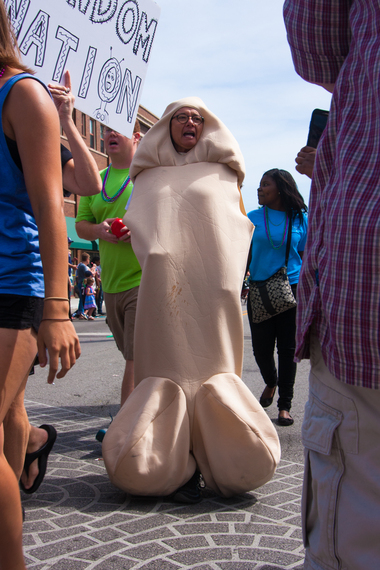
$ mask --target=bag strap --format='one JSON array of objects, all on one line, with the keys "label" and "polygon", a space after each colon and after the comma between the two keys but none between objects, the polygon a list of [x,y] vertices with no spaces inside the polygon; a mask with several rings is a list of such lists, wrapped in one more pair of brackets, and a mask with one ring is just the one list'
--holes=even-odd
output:
[{"label": "bag strap", "polygon": [[287,268],[290,250],[291,237],[292,233],[292,215],[291,217],[290,215],[289,220],[288,232],[286,249],[285,260],[285,267]]}]

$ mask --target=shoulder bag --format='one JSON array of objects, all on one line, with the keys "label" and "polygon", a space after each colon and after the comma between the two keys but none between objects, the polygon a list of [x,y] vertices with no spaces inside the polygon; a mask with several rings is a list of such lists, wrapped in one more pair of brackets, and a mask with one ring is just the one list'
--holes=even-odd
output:
[{"label": "shoulder bag", "polygon": [[297,304],[287,274],[287,267],[289,255],[292,230],[292,220],[290,217],[289,224],[285,260],[285,265],[269,278],[263,281],[249,281],[249,299],[251,304],[252,314],[252,323],[259,323],[296,306]]}]

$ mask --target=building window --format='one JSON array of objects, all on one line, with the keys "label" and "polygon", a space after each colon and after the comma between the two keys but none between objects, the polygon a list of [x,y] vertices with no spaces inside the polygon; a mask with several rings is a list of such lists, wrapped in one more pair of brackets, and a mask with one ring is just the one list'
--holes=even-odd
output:
[{"label": "building window", "polygon": [[90,120],[90,148],[96,149],[96,124],[95,120],[91,119]]},{"label": "building window", "polygon": [[83,137],[86,137],[86,115],[83,113],[81,113],[81,133]]},{"label": "building window", "polygon": [[75,125],[76,125],[76,110],[74,107],[72,114],[72,118]]},{"label": "building window", "polygon": [[105,128],[103,124],[100,124],[100,152],[104,154],[105,153],[104,136]]}]

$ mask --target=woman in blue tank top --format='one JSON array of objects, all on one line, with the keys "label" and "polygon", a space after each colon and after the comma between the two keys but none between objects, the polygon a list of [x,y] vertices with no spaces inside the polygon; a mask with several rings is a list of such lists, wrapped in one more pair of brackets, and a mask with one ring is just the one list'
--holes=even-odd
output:
[{"label": "woman in blue tank top", "polygon": [[[14,448],[11,452],[19,458],[19,473],[11,468],[4,454],[3,422],[10,407],[23,395],[29,372],[38,349],[39,360],[42,366],[47,365],[47,352],[49,357],[48,383],[64,376],[80,355],[79,341],[68,315],[67,282],[67,239],[63,209],[62,178],[60,160],[59,120],[55,107],[45,87],[29,73],[22,63],[8,19],[4,3],[0,0],[0,251],[0,536],[0,569],[5,570],[25,570],[22,548],[22,517],[18,479],[22,471],[29,431],[28,417],[20,418],[13,435]],[[20,161],[18,166],[13,157],[16,146]]]}]

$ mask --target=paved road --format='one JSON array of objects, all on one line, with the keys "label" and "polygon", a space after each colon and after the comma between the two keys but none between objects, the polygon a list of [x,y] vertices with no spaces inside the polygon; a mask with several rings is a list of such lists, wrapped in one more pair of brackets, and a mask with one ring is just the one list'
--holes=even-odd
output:
[{"label": "paved road", "polygon": [[[104,318],[95,321],[74,323],[82,344],[82,356],[67,377],[52,386],[46,385],[46,372],[40,369],[30,378],[26,392],[27,408],[32,424],[50,423],[56,427],[59,435],[49,461],[48,473],[37,494],[21,496],[27,514],[24,526],[24,549],[28,568],[39,570],[122,570],[126,569],[163,570],[187,569],[210,570],[274,570],[301,569],[303,558],[300,513],[303,460],[300,432],[303,410],[307,394],[308,362],[303,362],[298,368],[294,404],[292,412],[296,424],[286,429],[276,425],[277,411],[274,404],[268,410],[269,417],[274,421],[282,443],[282,461],[272,481],[253,492],[229,499],[222,499],[207,490],[201,503],[193,506],[182,506],[163,499],[149,499],[129,497],[109,483],[101,457],[101,446],[95,439],[96,430],[109,426],[109,415],[117,414],[120,385],[124,362],[117,350]],[[245,314],[245,350],[243,379],[257,397],[261,394],[263,383],[252,355],[247,318]]]}]

